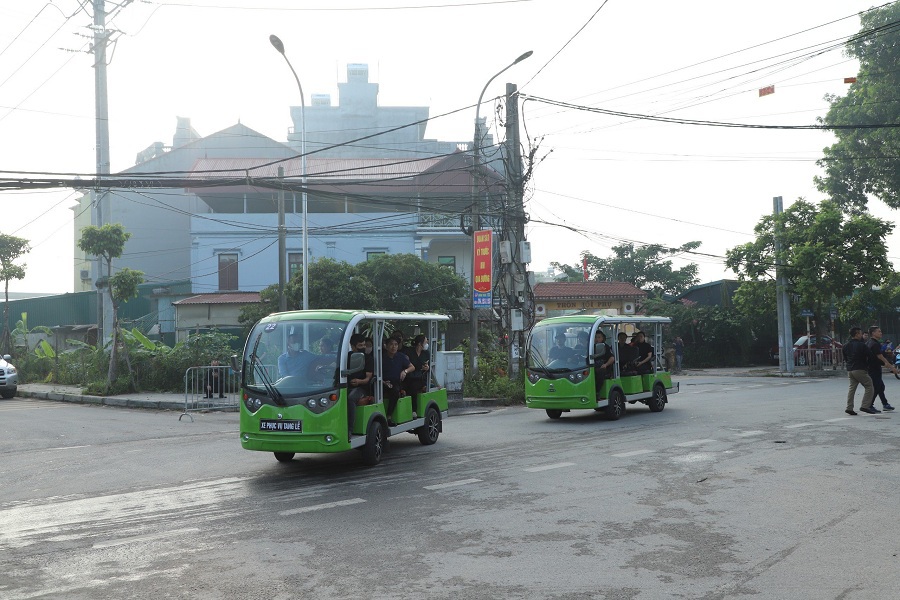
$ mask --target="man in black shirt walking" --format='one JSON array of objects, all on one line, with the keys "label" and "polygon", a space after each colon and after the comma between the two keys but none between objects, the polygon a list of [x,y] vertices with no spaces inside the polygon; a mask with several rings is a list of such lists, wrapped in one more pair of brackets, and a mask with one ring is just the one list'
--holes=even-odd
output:
[{"label": "man in black shirt walking", "polygon": [[893,411],[894,407],[888,403],[885,394],[885,386],[882,375],[882,367],[887,366],[893,373],[897,373],[897,369],[886,357],[883,351],[881,338],[882,334],[880,327],[876,326],[869,327],[869,339],[866,344],[872,354],[872,359],[868,367],[868,373],[873,382],[874,390],[874,395],[881,399],[884,411]]},{"label": "man in black shirt walking", "polygon": [[856,415],[854,408],[854,399],[857,386],[863,384],[864,392],[860,410],[872,414],[881,413],[872,406],[874,398],[874,388],[872,380],[868,373],[868,366],[871,353],[866,345],[862,340],[862,330],[858,327],[853,327],[850,331],[851,339],[843,348],[847,363],[847,368],[849,380],[849,387],[845,412],[850,415]]}]

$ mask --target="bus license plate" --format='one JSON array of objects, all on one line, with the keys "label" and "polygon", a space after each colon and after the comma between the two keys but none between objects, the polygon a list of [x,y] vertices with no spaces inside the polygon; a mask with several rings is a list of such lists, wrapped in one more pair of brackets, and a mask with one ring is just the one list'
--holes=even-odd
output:
[{"label": "bus license plate", "polygon": [[260,431],[291,432],[302,433],[302,422],[299,420],[270,420],[264,419],[260,421]]}]

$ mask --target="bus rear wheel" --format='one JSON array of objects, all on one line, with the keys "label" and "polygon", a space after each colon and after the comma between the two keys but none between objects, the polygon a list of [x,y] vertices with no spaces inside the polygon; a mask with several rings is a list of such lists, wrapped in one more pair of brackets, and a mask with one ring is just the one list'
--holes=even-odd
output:
[{"label": "bus rear wheel", "polygon": [[562,410],[556,409],[546,409],[547,416],[551,419],[557,419],[561,418],[562,414]]},{"label": "bus rear wheel", "polygon": [[609,394],[608,401],[608,405],[606,408],[606,417],[610,420],[617,420],[625,413],[625,401],[624,396],[620,390],[612,390]]},{"label": "bus rear wheel", "polygon": [[417,433],[419,440],[422,445],[431,445],[437,442],[441,429],[441,414],[432,406],[427,409],[425,415],[425,424],[417,429]]},{"label": "bus rear wheel", "polygon": [[276,460],[283,463],[292,461],[292,460],[296,453],[288,452],[274,452],[274,457],[275,455]]},{"label": "bus rear wheel", "polygon": [[648,406],[651,412],[660,412],[664,410],[667,400],[667,394],[664,386],[660,384],[656,384],[653,390],[653,394],[651,398],[648,402]]},{"label": "bus rear wheel", "polygon": [[386,441],[385,429],[381,421],[377,420],[373,420],[370,424],[367,431],[365,444],[362,449],[363,461],[365,465],[372,466],[377,465],[381,460],[383,454]]}]

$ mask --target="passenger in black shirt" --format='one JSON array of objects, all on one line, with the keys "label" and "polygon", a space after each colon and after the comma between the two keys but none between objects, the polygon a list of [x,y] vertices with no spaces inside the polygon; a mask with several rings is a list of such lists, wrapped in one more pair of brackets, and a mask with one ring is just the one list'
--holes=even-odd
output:
[{"label": "passenger in black shirt", "polygon": [[645,336],[643,332],[639,331],[635,333],[635,339],[634,346],[637,350],[638,357],[636,364],[636,369],[639,374],[647,374],[653,372],[653,366],[652,361],[654,357],[654,351],[652,345],[646,342]]},{"label": "passenger in black shirt", "polygon": [[370,384],[374,371],[374,355],[365,353],[365,337],[361,334],[352,334],[350,344],[353,350],[349,353],[348,358],[355,352],[364,353],[365,361],[362,370],[348,374],[347,408],[348,420],[348,428],[352,430],[355,417],[355,410],[358,405],[365,405],[364,399],[369,396]]}]

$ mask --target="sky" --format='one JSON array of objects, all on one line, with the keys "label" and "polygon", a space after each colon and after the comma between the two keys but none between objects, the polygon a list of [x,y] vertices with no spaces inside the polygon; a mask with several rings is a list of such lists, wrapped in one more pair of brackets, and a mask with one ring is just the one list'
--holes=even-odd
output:
[{"label": "sky", "polygon": [[[347,63],[368,63],[371,81],[379,84],[379,106],[430,106],[426,138],[455,141],[472,139],[477,97],[490,78],[527,50],[534,54],[496,78],[486,92],[481,111],[498,138],[495,100],[510,82],[528,97],[521,105],[522,142],[536,146],[537,165],[526,198],[533,271],[545,271],[552,262],[579,264],[582,250],[608,257],[613,246],[626,242],[676,247],[693,240],[703,242],[697,253],[676,257],[674,267],[696,262],[702,283],[736,276],[724,267],[725,250],[753,239],[753,226],[772,209],[772,197],[782,195],[786,207],[799,198],[822,200],[812,178],[821,172],[815,162],[835,139],[830,132],[708,127],[663,123],[561,107],[540,99],[626,113],[758,125],[810,125],[827,112],[826,94],[846,94],[844,78],[856,75],[859,66],[843,54],[840,42],[859,30],[858,13],[885,2],[846,0],[758,0],[750,4],[709,0],[307,0],[155,0],[106,2],[115,41],[109,52],[108,89],[111,172],[132,167],[137,153],[158,140],[170,145],[178,117],[188,117],[200,135],[210,135],[238,122],[284,143],[291,123],[289,107],[300,103],[296,82],[267,37],[278,34],[309,98],[314,93],[328,93],[337,101],[337,83],[346,81]],[[95,171],[94,78],[90,47],[92,2],[73,0],[0,2],[0,171],[28,174],[65,173],[89,176]],[[10,282],[10,292],[72,292],[74,191],[1,192],[0,231],[30,240],[26,279]],[[876,200],[869,203],[874,215],[895,222],[896,214]],[[759,90],[772,84],[776,93],[760,97]]]}]

